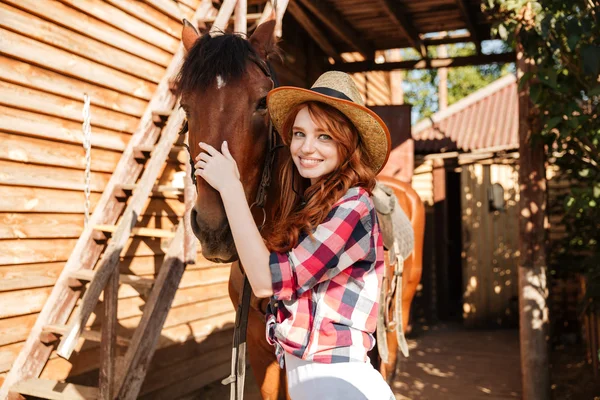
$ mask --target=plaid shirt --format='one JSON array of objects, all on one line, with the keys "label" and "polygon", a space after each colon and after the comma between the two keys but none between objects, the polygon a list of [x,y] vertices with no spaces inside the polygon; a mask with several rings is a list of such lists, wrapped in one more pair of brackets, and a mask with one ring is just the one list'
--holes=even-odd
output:
[{"label": "plaid shirt", "polygon": [[384,250],[373,202],[365,188],[353,187],[339,200],[335,203],[327,217],[313,232],[314,240],[307,235],[301,235],[298,245],[287,253],[274,252],[270,253],[270,267],[273,284],[273,306],[267,315],[267,340],[274,346],[281,366],[283,367],[283,350],[305,360],[323,363],[332,363],[367,360],[367,353],[375,344],[374,334],[378,313],[378,304],[384,264]]}]

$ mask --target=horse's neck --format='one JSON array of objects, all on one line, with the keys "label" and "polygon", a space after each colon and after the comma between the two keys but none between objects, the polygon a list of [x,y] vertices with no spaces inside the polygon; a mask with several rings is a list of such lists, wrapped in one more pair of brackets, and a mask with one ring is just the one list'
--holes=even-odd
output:
[{"label": "horse's neck", "polygon": [[[289,153],[284,146],[284,148],[277,148],[272,168],[271,183],[267,192],[267,200],[265,205],[265,209],[267,216],[267,220],[265,228],[269,230],[272,226],[275,214],[279,208],[283,193],[280,181],[280,177],[281,171],[288,157],[290,157]],[[278,137],[277,145],[280,145],[280,138]]]}]

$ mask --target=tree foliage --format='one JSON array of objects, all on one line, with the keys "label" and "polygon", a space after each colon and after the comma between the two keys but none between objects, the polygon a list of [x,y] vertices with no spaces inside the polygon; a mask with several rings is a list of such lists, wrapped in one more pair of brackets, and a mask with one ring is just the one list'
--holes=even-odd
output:
[{"label": "tree foliage", "polygon": [[[486,86],[500,77],[512,71],[512,65],[507,64],[503,65],[469,66],[449,69],[447,82],[448,86],[448,106],[472,93]],[[407,72],[404,79],[405,102],[411,104],[418,120],[429,117],[438,110],[438,69],[430,70],[416,70]],[[466,56],[475,54],[475,45],[454,44],[447,46],[448,57]],[[437,57],[436,48],[428,48],[429,57]],[[405,54],[404,58],[411,58],[411,54]],[[415,52],[414,56],[419,57]]]},{"label": "tree foliage", "polygon": [[600,200],[600,117],[600,2],[596,0],[486,0],[484,7],[498,22],[495,26],[496,32],[508,42],[513,44],[518,39],[522,44],[526,56],[535,62],[535,71],[522,77],[521,82],[529,81],[531,85],[530,96],[537,109],[542,128],[541,132],[536,133],[547,145],[548,161],[558,167],[560,176],[569,180],[571,184],[558,204],[549,206],[560,207],[565,216],[561,224],[566,228],[566,238],[559,244],[550,249],[553,274],[563,274],[575,271],[587,274],[589,285],[588,295],[600,299],[600,208],[598,204]]}]

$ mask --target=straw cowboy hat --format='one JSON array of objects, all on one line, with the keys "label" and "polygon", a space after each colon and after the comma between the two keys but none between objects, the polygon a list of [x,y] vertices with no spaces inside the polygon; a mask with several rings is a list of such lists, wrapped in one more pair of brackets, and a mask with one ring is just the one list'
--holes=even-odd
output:
[{"label": "straw cowboy hat", "polygon": [[[281,135],[283,126],[290,112],[299,104],[311,101],[325,103],[335,108],[345,115],[354,125],[359,133],[369,158],[369,162],[374,171],[379,172],[383,167],[388,159],[391,148],[391,141],[388,128],[379,116],[365,106],[359,91],[350,75],[337,71],[330,71],[321,75],[310,89],[287,86],[283,86],[270,91],[267,98],[268,109],[275,128]],[[282,135],[284,143],[289,146],[289,138]]]}]

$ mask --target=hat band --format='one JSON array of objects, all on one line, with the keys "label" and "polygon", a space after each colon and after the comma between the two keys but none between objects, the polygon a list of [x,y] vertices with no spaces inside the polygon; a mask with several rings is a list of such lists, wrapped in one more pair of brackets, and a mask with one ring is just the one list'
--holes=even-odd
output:
[{"label": "hat band", "polygon": [[354,103],[354,101],[347,96],[342,92],[326,87],[315,87],[310,89],[312,91],[328,96],[333,97],[344,100],[350,101]]}]

